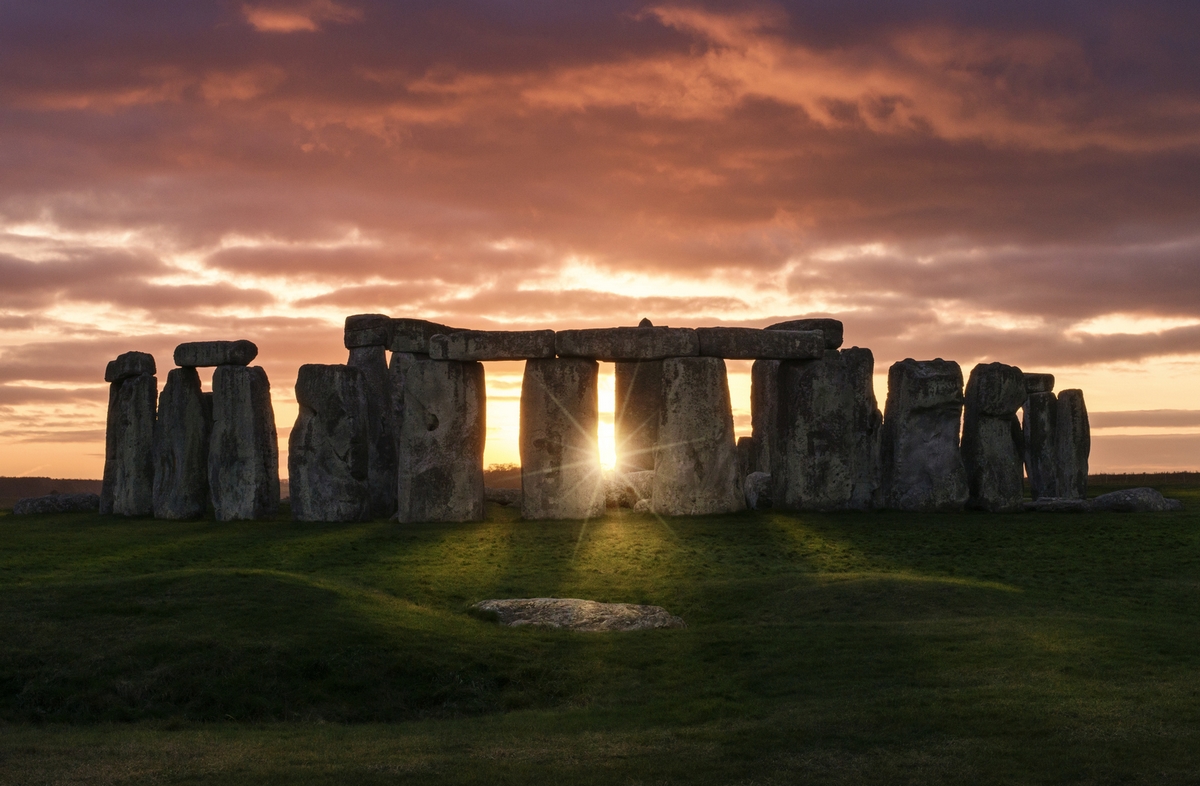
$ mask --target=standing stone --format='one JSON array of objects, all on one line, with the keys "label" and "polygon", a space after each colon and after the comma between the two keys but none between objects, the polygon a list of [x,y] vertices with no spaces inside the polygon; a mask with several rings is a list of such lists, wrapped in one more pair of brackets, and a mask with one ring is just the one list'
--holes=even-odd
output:
[{"label": "standing stone", "polygon": [[368,483],[372,517],[388,519],[396,512],[397,474],[396,439],[391,383],[384,346],[367,346],[350,348],[348,365],[362,372],[362,385],[367,405]]},{"label": "standing stone", "polygon": [[656,513],[666,515],[690,515],[728,513],[744,509],[745,502],[738,465],[730,400],[725,364],[722,359],[709,357],[676,357],[663,360],[662,411],[658,433],[652,501],[652,508]]},{"label": "standing stone", "polygon": [[639,362],[619,362],[615,364],[615,421],[614,426],[618,471],[622,473],[653,470],[662,405],[662,361],[643,361]]},{"label": "standing stone", "polygon": [[1053,392],[1036,392],[1029,395],[1024,404],[1023,429],[1025,448],[1025,465],[1033,500],[1045,497],[1059,497],[1057,466],[1057,433],[1058,405],[1057,398]]},{"label": "standing stone", "polygon": [[1057,431],[1056,435],[1057,449],[1057,489],[1059,497],[1071,499],[1086,499],[1088,478],[1090,446],[1090,426],[1082,390],[1070,389],[1059,392],[1057,400]]},{"label": "standing stone", "polygon": [[1024,373],[1025,392],[1027,396],[1032,393],[1045,392],[1053,392],[1055,384],[1055,378],[1053,374],[1045,373]]},{"label": "standing stone", "polygon": [[160,397],[154,433],[154,465],[153,508],[155,517],[161,519],[193,519],[205,516],[210,497],[208,482],[208,455],[212,426],[212,400],[202,392],[199,375],[193,367],[171,369]]},{"label": "standing stone", "polygon": [[753,449],[749,464],[750,472],[770,473],[770,460],[774,433],[778,426],[778,377],[780,360],[755,360],[752,366],[751,383],[751,412]]},{"label": "standing stone", "polygon": [[575,358],[546,358],[526,360],[521,396],[520,425],[520,449],[522,476],[522,516],[527,519],[585,519],[603,515],[607,496],[600,468],[597,434],[598,424],[598,362]]},{"label": "standing stone", "polygon": [[736,445],[738,460],[738,466],[739,476],[743,478],[754,472],[753,463],[755,459],[755,442],[753,437],[738,437]]},{"label": "standing stone", "polygon": [[999,363],[978,364],[972,371],[966,388],[964,422],[961,449],[970,492],[969,507],[994,512],[1017,512],[1023,510],[1023,438],[1016,412],[1022,405],[1026,395],[1025,377],[1019,368]]},{"label": "standing stone", "polygon": [[213,428],[210,441],[208,468],[210,493],[216,519],[220,521],[263,519],[274,516],[278,511],[280,495],[277,434],[268,378],[262,367],[219,365],[213,375]]},{"label": "standing stone", "polygon": [[793,510],[813,510],[868,509],[875,506],[878,486],[878,414],[872,387],[873,358],[869,350],[855,348],[842,352],[828,349],[820,360],[782,362],[778,370],[778,424],[772,439],[771,474],[773,483],[772,500],[776,507]]},{"label": "standing stone", "polygon": [[393,352],[391,371],[397,447],[397,515],[400,522],[445,522],[482,520],[485,509],[483,466],[483,453],[486,434],[486,407],[483,365],[477,362],[431,360],[427,354]]},{"label": "standing stone", "polygon": [[925,361],[907,359],[892,365],[889,371],[889,388],[883,424],[882,458],[884,499],[887,506],[899,510],[925,512],[962,510],[969,496],[966,474],[960,452],[959,429],[963,406],[963,382],[961,370],[957,363],[940,359]]},{"label": "standing stone", "polygon": [[371,514],[368,480],[369,450],[368,408],[362,372],[350,366],[308,364],[300,367],[295,392],[300,411],[289,438],[288,466],[289,470],[291,510],[294,520],[333,522],[366,520]]},{"label": "standing stone", "polygon": [[[109,408],[107,420],[105,464],[100,499],[100,512],[129,516],[144,516],[153,513],[154,459],[153,447],[157,390],[157,379],[150,373],[141,373],[133,376],[117,373],[110,386]],[[153,369],[153,358],[147,367],[143,358],[130,358],[135,355],[149,357],[143,353],[125,353],[110,365],[110,372],[115,366],[126,368],[131,374],[135,365],[142,370]]]},{"label": "standing stone", "polygon": [[386,348],[391,345],[393,336],[393,323],[390,317],[380,314],[361,314],[348,316],[345,320],[344,329],[344,345],[347,350],[369,347],[379,347]]}]

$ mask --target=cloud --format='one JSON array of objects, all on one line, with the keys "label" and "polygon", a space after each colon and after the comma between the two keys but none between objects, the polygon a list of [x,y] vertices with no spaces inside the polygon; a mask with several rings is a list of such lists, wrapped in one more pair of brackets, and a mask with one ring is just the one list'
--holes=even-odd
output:
[{"label": "cloud", "polygon": [[257,31],[273,33],[318,32],[324,23],[339,23],[344,24],[359,21],[364,17],[362,11],[352,7],[341,5],[330,0],[308,0],[307,2],[286,4],[272,3],[246,4],[242,6],[242,12],[247,22]]}]

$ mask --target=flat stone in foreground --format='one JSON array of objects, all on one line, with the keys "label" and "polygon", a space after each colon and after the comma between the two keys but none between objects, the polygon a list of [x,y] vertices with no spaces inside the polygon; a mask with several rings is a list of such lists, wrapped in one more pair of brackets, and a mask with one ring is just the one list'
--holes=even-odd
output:
[{"label": "flat stone in foreground", "polygon": [[156,372],[156,366],[153,356],[147,353],[135,351],[131,351],[120,355],[115,359],[107,364],[104,378],[106,382],[113,383],[145,374],[153,376]]},{"label": "flat stone in foreground", "polygon": [[393,318],[391,326],[392,331],[391,346],[391,351],[397,353],[409,353],[428,354],[430,350],[429,340],[436,335],[447,335],[457,332],[462,332],[462,328],[456,328],[425,320],[409,318]]},{"label": "flat stone in foreground", "polygon": [[697,356],[699,352],[699,341],[695,330],[689,328],[649,327],[624,327],[557,331],[555,338],[557,354],[562,357],[580,357],[609,362],[657,360],[673,357]]},{"label": "flat stone in foreground", "polygon": [[381,314],[360,314],[346,317],[344,331],[344,345],[346,349],[352,349],[370,347],[379,347],[386,348],[391,345],[393,328],[391,318]]},{"label": "flat stone in foreground", "polygon": [[247,366],[257,357],[258,349],[253,342],[246,340],[216,341],[191,342],[178,345],[173,353],[176,366],[185,367]]},{"label": "flat stone in foreground", "polygon": [[710,327],[696,329],[699,345],[699,355],[731,359],[806,359],[819,358],[826,347],[823,332],[815,330],[801,331],[767,330],[743,327]]},{"label": "flat stone in foreground", "polygon": [[604,603],[588,600],[564,598],[489,599],[476,603],[471,608],[477,611],[494,613],[501,625],[512,627],[529,626],[586,632],[601,632],[685,628],[686,624],[682,619],[657,606],[620,603]]},{"label": "flat stone in foreground", "polygon": [[261,367],[222,365],[213,374],[213,428],[210,440],[208,467],[209,489],[216,519],[220,521],[265,519],[277,514],[280,499],[277,434],[267,375]]},{"label": "flat stone in foreground", "polygon": [[549,329],[525,331],[462,331],[430,338],[430,355],[432,359],[467,361],[495,361],[551,358],[555,356],[555,332]]},{"label": "flat stone in foreground", "polygon": [[288,461],[292,517],[297,521],[350,522],[369,519],[371,512],[368,478],[368,413],[362,373],[358,368],[342,365],[307,364],[300,367],[295,390],[299,408],[297,419],[289,437]]},{"label": "flat stone in foreground", "polygon": [[839,320],[828,318],[804,318],[777,323],[769,326],[766,330],[799,331],[809,331],[818,330],[822,332],[824,339],[824,348],[829,349],[837,349],[842,346],[844,333],[843,323]]},{"label": "flat stone in foreground", "polygon": [[90,493],[79,493],[77,494],[53,494],[37,497],[20,499],[15,503],[12,511],[12,515],[50,514],[84,512],[98,512],[100,500],[99,495]]}]

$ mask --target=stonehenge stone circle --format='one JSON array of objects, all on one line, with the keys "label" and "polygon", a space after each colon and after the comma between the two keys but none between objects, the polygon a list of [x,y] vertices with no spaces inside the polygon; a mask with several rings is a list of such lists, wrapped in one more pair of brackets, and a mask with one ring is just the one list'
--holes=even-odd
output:
[{"label": "stonehenge stone circle", "polygon": [[277,434],[267,375],[261,366],[220,365],[213,374],[213,427],[210,441],[208,471],[210,494],[215,516],[218,521],[253,520],[275,516],[280,500]]},{"label": "stonehenge stone circle", "polygon": [[1033,500],[1044,497],[1059,498],[1057,464],[1058,454],[1057,427],[1058,405],[1057,398],[1053,392],[1037,392],[1029,395],[1024,404],[1023,433],[1025,448],[1025,465]]},{"label": "stonehenge stone circle", "polygon": [[43,496],[19,499],[13,504],[12,515],[16,516],[42,514],[83,513],[94,513],[99,511],[99,495],[92,493],[53,493]]},{"label": "stonehenge stone circle", "polygon": [[522,516],[527,519],[586,519],[603,515],[607,492],[601,472],[597,438],[598,420],[598,363],[592,360],[573,358],[541,358],[526,361],[521,396],[520,427],[520,449],[522,476]]},{"label": "stonehenge stone circle", "polygon": [[940,359],[925,361],[907,359],[893,364],[889,370],[889,388],[883,423],[882,461],[884,502],[888,507],[899,510],[919,512],[955,511],[963,508],[969,497],[966,473],[960,452],[959,428],[963,407],[963,383],[961,369],[957,363]]},{"label": "stonehenge stone circle", "polygon": [[1015,512],[1023,509],[1023,436],[1016,412],[1023,405],[1026,394],[1025,377],[1019,368],[999,363],[978,364],[971,372],[966,388],[964,420],[961,449],[970,492],[968,507],[994,512]]},{"label": "stonehenge stone circle", "polygon": [[396,439],[391,383],[384,346],[375,345],[351,348],[347,365],[359,370],[362,375],[362,386],[367,406],[368,474],[368,488],[372,518],[389,518],[396,512],[397,474]]},{"label": "stonehenge stone circle", "polygon": [[805,318],[781,322],[768,326],[766,330],[799,331],[809,331],[818,330],[822,332],[824,337],[824,349],[839,349],[843,343],[844,328],[841,321],[830,318]]},{"label": "stonehenge stone circle", "polygon": [[154,435],[153,513],[157,519],[193,519],[205,516],[210,500],[208,481],[208,456],[212,427],[212,398],[202,392],[200,379],[195,367],[184,367],[170,370],[160,397]]},{"label": "stonehenge stone circle", "polygon": [[247,340],[235,341],[212,341],[184,343],[177,346],[174,352],[174,361],[178,367],[212,367],[225,365],[238,366],[247,366],[257,357],[258,349],[255,344]]},{"label": "stonehenge stone circle", "polygon": [[344,330],[344,345],[346,349],[351,350],[360,348],[377,347],[387,348],[391,346],[393,335],[393,328],[392,319],[386,315],[376,314],[359,314],[348,316],[345,321]]},{"label": "stonehenge stone circle", "polygon": [[648,326],[558,331],[555,336],[556,352],[561,357],[578,357],[611,362],[657,360],[675,357],[696,356],[699,352],[699,341],[695,330],[688,328],[676,328]]},{"label": "stonehenge stone circle", "polygon": [[397,517],[400,523],[477,521],[483,519],[485,508],[483,469],[483,454],[486,432],[486,408],[483,365],[478,362],[432,360],[426,353],[394,352],[390,364],[397,439]]},{"label": "stonehenge stone circle", "polygon": [[[107,420],[105,461],[99,509],[101,513],[134,516],[150,515],[153,511],[154,463],[153,450],[157,392],[153,358],[143,353],[126,353],[110,363],[106,375],[115,379],[111,382]],[[131,375],[140,368],[142,373]]]},{"label": "stonehenge stone circle", "polygon": [[403,318],[392,318],[391,323],[392,336],[390,349],[394,353],[405,353],[430,354],[430,339],[436,335],[447,335],[457,332],[462,332],[461,329],[419,319]]},{"label": "stonehenge stone circle", "polygon": [[1024,378],[1026,395],[1044,392],[1053,392],[1055,384],[1055,378],[1053,374],[1043,373],[1025,373]]},{"label": "stonehenge stone circle", "polygon": [[725,363],[721,358],[701,357],[671,357],[663,361],[663,405],[659,428],[651,503],[653,511],[662,515],[691,515],[729,513],[744,509],[745,501],[738,465]]},{"label": "stonehenge stone circle", "polygon": [[614,428],[618,472],[653,471],[662,405],[662,361],[633,361],[615,363],[615,401]]},{"label": "stonehenge stone circle", "polygon": [[696,328],[699,345],[699,355],[731,359],[809,359],[821,357],[824,346],[824,336],[819,330],[799,331],[767,330],[739,327]]},{"label": "stonehenge stone circle", "polygon": [[555,357],[555,334],[553,330],[533,330],[529,331],[464,331],[431,337],[429,355],[434,359],[468,361],[489,361],[520,360]]},{"label": "stonehenge stone circle", "polygon": [[300,367],[295,389],[299,413],[289,437],[288,461],[292,518],[299,521],[344,522],[367,520],[372,514],[368,480],[369,454],[368,408],[362,371],[351,366],[307,364]]},{"label": "stonehenge stone circle", "polygon": [[1073,499],[1087,499],[1088,464],[1090,449],[1090,427],[1082,390],[1076,389],[1062,390],[1057,396],[1056,439],[1057,496]]}]

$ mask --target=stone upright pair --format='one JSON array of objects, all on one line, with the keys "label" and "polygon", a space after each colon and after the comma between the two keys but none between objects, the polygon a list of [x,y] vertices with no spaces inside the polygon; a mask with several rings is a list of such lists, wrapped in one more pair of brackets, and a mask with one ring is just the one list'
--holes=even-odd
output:
[{"label": "stone upright pair", "polygon": [[1082,390],[1075,389],[1065,390],[1056,395],[1053,391],[1054,377],[1049,374],[1029,374],[1025,376],[1027,398],[1024,403],[1023,433],[1025,444],[1025,466],[1034,500],[1047,498],[1086,499],[1088,467],[1090,448],[1090,427]]}]

